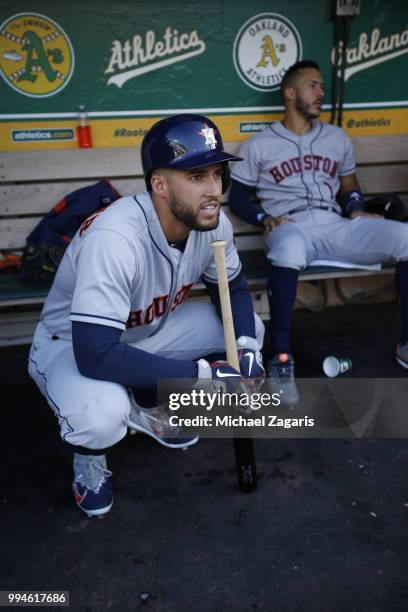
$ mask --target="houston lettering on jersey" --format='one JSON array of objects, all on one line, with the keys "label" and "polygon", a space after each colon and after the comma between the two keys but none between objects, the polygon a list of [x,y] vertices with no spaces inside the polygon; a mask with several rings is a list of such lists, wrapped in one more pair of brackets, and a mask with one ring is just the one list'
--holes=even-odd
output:
[{"label": "houston lettering on jersey", "polygon": [[105,210],[109,206],[104,206],[106,207],[101,208],[86,219],[82,224],[79,231],[79,235],[82,237],[83,233],[88,229],[93,222],[99,215],[99,214]]},{"label": "houston lettering on jersey", "polygon": [[280,183],[287,178],[295,174],[299,174],[303,171],[321,171],[334,178],[336,174],[338,166],[337,162],[329,158],[318,155],[307,154],[302,157],[294,157],[287,160],[278,165],[271,168],[270,172],[275,180],[276,183]]},{"label": "houston lettering on jersey", "polygon": [[[127,329],[150,324],[156,319],[162,317],[166,311],[169,297],[167,294],[163,296],[155,297],[150,305],[145,310],[141,309],[135,311],[131,311],[126,326]],[[172,304],[171,311],[173,311],[185,301],[194,283],[192,283],[182,287],[175,295]]]}]

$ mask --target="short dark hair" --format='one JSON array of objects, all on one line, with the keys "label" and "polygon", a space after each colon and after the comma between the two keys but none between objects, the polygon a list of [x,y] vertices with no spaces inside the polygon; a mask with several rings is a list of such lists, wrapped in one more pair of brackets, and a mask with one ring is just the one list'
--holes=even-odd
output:
[{"label": "short dark hair", "polygon": [[316,61],[310,60],[301,60],[292,65],[287,71],[282,79],[281,88],[282,93],[285,88],[294,86],[297,79],[300,75],[300,73],[303,69],[312,68],[316,69],[320,71],[320,68]]}]

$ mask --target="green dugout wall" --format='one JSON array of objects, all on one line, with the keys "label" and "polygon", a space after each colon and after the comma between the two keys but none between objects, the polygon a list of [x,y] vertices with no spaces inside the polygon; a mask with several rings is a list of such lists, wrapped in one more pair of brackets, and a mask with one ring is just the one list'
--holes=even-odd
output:
[{"label": "green dugout wall", "polygon": [[[76,147],[76,113],[78,105],[84,104],[90,115],[94,147],[139,145],[145,131],[158,117],[188,110],[203,112],[213,117],[220,126],[225,140],[242,140],[282,114],[279,84],[286,69],[297,59],[312,58],[320,64],[327,85],[326,104],[323,120],[328,118],[332,64],[333,24],[330,18],[330,2],[323,0],[276,0],[272,2],[264,0],[208,0],[204,2],[184,2],[180,0],[122,1],[93,0],[52,2],[48,0],[1,1],[0,9],[0,150]],[[404,0],[362,0],[361,15],[353,19],[347,54],[344,126],[351,135],[376,135],[408,132],[408,3]]]}]

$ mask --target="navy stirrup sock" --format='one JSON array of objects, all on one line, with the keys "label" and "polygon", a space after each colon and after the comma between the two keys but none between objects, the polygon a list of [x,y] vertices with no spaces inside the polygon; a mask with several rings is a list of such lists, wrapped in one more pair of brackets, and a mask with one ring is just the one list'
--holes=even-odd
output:
[{"label": "navy stirrup sock", "polygon": [[408,260],[406,260],[397,262],[395,276],[395,285],[400,298],[401,314],[402,322],[400,340],[401,344],[408,342]]},{"label": "navy stirrup sock", "polygon": [[292,312],[296,297],[298,275],[299,271],[292,268],[281,267],[272,265],[268,271],[268,295],[270,310],[271,342],[272,354],[281,353],[287,353],[291,352],[290,345],[290,332]]}]

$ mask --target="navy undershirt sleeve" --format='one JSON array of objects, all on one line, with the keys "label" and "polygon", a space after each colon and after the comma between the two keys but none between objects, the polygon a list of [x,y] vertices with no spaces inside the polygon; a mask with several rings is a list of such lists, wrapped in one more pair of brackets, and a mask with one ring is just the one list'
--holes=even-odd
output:
[{"label": "navy undershirt sleeve", "polygon": [[231,188],[229,198],[229,205],[232,212],[250,223],[256,225],[263,227],[262,219],[269,216],[258,203],[251,201],[251,196],[253,192],[253,187],[244,184],[236,180],[232,179],[231,184]]},{"label": "navy undershirt sleeve", "polygon": [[198,364],[194,361],[186,361],[161,357],[120,342],[121,330],[110,326],[73,321],[72,326],[72,333],[74,354],[79,371],[82,375],[90,378],[115,382],[125,386],[145,388],[155,388],[159,379],[174,378],[197,378],[198,372]]},{"label": "navy undershirt sleeve", "polygon": [[[255,321],[252,300],[248,285],[246,278],[241,271],[238,276],[229,283],[231,302],[231,306],[234,324],[235,334],[237,339],[241,336],[256,337],[255,330]],[[215,304],[218,315],[222,321],[221,307],[218,288],[217,284],[209,282],[205,280],[205,284],[212,300]]]}]

